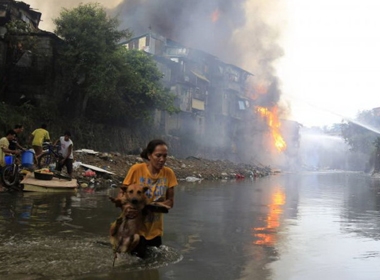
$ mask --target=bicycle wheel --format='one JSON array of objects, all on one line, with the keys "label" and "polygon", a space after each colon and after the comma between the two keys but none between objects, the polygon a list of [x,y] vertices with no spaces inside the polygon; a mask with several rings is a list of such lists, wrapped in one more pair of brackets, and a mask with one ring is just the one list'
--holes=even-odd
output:
[{"label": "bicycle wheel", "polygon": [[50,153],[48,153],[41,155],[38,159],[38,168],[49,168],[49,165],[52,164],[56,164],[58,160],[54,155]]},{"label": "bicycle wheel", "polygon": [[11,164],[13,165],[8,165],[3,168],[2,171],[2,180],[5,186],[8,188],[15,186],[17,184],[18,184],[19,177],[18,166],[15,164]]}]

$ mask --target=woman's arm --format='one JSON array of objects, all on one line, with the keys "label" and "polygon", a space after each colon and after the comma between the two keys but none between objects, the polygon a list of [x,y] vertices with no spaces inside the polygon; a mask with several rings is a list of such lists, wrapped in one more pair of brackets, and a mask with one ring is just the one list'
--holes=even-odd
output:
[{"label": "woman's arm", "polygon": [[164,204],[170,207],[171,209],[174,205],[174,187],[170,187],[172,188],[168,188],[168,190],[166,192],[166,200],[162,202]]},{"label": "woman's arm", "polygon": [[1,148],[4,154],[5,153],[12,154],[16,154],[16,155],[20,154],[20,151],[18,150],[10,150],[9,148],[1,147]]}]

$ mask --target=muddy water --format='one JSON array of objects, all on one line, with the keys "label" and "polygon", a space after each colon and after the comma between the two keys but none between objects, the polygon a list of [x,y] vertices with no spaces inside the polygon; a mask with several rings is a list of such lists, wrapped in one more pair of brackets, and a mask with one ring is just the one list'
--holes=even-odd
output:
[{"label": "muddy water", "polygon": [[114,189],[98,192],[81,192],[77,194],[41,194],[35,193],[13,194],[0,194],[0,279],[139,279],[143,280],[170,279],[312,279],[380,279],[380,182],[361,174],[349,173],[310,173],[306,174],[286,174],[254,180],[220,182],[182,183],[176,189],[175,207],[165,218],[165,246],[149,252],[149,257],[144,261],[133,257],[121,256],[112,269],[113,255],[108,243],[107,233],[109,225],[119,213],[108,200],[107,196],[116,194]]}]

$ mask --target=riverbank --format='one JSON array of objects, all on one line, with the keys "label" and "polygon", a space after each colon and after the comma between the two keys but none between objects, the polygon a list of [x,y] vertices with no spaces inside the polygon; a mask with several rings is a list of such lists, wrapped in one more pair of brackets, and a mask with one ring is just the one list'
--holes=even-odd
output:
[{"label": "riverbank", "polygon": [[[211,160],[194,157],[189,157],[185,159],[179,159],[169,156],[166,165],[174,170],[178,180],[194,181],[205,180],[237,179],[263,177],[273,173],[270,167],[261,166],[257,166],[250,164],[236,164],[226,160]],[[103,185],[111,184],[117,186],[121,184],[130,167],[136,163],[143,162],[143,159],[138,155],[122,155],[118,153],[91,153],[80,151],[82,152],[75,152],[75,159],[77,163],[73,175],[77,179],[79,183],[85,186],[94,184]],[[93,177],[85,172],[88,168],[80,164],[91,165],[101,169],[105,172],[96,171]]]},{"label": "riverbank", "polygon": [[[135,164],[143,162],[143,159],[138,155],[123,155],[119,153],[101,153],[90,150],[75,151],[75,160],[74,165],[73,178],[77,179],[79,186],[83,188],[102,189],[110,187],[119,187],[122,183],[130,167]],[[269,167],[250,164],[237,164],[227,160],[211,160],[195,157],[190,157],[183,159],[178,159],[169,155],[165,166],[172,168],[176,175],[179,181],[187,181],[194,182],[204,180],[225,180],[264,177],[277,172]],[[0,192],[6,190],[0,185]],[[88,166],[94,167],[91,170]],[[63,172],[66,172],[64,167]]]}]

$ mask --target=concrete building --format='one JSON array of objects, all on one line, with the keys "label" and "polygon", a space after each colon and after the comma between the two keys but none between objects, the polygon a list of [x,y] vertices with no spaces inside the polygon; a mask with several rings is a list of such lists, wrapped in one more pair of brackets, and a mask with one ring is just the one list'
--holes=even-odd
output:
[{"label": "concrete building", "polygon": [[163,84],[177,96],[177,104],[181,110],[181,114],[171,115],[161,112],[156,112],[156,124],[168,135],[179,141],[177,154],[181,154],[181,146],[195,155],[219,158],[221,157],[233,159],[239,153],[238,149],[245,140],[242,131],[246,129],[254,116],[252,108],[254,101],[249,98],[246,93],[246,85],[247,77],[252,74],[234,65],[225,63],[214,56],[203,51],[191,48],[157,34],[151,32],[135,37],[122,44],[129,49],[136,49],[144,51],[152,55],[156,61],[158,67],[164,75]]}]

